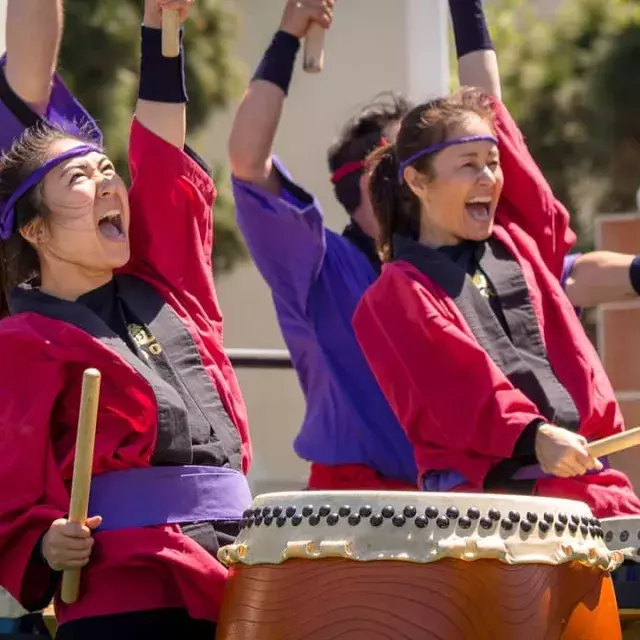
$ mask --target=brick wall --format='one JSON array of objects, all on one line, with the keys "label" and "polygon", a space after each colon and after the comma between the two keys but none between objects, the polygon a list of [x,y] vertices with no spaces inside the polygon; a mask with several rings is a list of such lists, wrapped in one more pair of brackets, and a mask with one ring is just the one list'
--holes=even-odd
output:
[{"label": "brick wall", "polygon": [[[619,402],[628,429],[640,425],[640,300],[604,305],[597,310],[597,342],[598,350]],[[630,254],[638,254],[640,247],[640,214],[601,215],[596,222],[596,248]],[[612,459],[613,465],[627,473],[634,485],[636,492],[640,493],[640,448],[636,447],[616,455]]]}]

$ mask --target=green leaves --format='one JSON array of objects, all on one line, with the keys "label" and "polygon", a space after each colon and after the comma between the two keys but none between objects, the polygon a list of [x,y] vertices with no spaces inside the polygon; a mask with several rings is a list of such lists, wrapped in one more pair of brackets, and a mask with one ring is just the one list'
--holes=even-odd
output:
[{"label": "green leaves", "polygon": [[500,0],[488,7],[490,26],[499,57],[505,100],[526,135],[529,146],[560,199],[587,225],[594,214],[635,211],[635,194],[640,184],[640,120],[637,116],[640,102],[640,82],[637,77],[640,66],[640,4],[635,0],[566,0],[554,17],[543,19],[535,15],[524,0]]}]

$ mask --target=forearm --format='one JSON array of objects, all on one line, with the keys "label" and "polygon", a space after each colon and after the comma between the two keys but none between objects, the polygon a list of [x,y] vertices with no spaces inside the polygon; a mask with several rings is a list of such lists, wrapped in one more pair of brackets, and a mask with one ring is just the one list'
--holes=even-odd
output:
[{"label": "forearm", "polygon": [[501,99],[500,78],[497,57],[490,36],[483,9],[482,0],[449,0],[449,4],[453,27],[458,61],[459,81],[461,85],[476,87],[491,95]]},{"label": "forearm", "polygon": [[145,127],[161,138],[180,149],[184,148],[186,137],[186,110],[187,96],[184,84],[184,55],[181,38],[180,55],[176,58],[164,58],[161,54],[161,20],[158,15],[146,11],[142,31],[142,44],[139,98],[136,107],[135,116]]},{"label": "forearm", "polygon": [[44,115],[48,105],[53,77],[56,69],[63,27],[63,17],[62,0],[9,0],[7,5],[6,34],[7,59],[6,66],[6,78],[13,91],[30,107],[40,115]]},{"label": "forearm", "polygon": [[566,282],[566,293],[574,307],[587,308],[607,303],[618,302],[637,298],[638,292],[634,287],[634,279],[637,287],[640,288],[640,260],[634,262],[634,256],[630,255],[604,251],[597,251],[581,255],[576,261],[572,271]]},{"label": "forearm", "polygon": [[236,178],[262,186],[275,193],[279,191],[279,182],[273,168],[271,159],[273,146],[288,89],[292,76],[294,63],[300,46],[298,38],[283,31],[279,31],[275,35],[260,64],[236,114],[229,140],[229,155],[232,172]]}]

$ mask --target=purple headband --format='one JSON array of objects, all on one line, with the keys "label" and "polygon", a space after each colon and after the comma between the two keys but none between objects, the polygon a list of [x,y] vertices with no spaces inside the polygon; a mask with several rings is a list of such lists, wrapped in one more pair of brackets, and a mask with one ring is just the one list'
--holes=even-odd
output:
[{"label": "purple headband", "polygon": [[62,162],[70,158],[82,156],[92,152],[103,152],[102,148],[96,145],[84,144],[68,150],[60,154],[49,160],[36,170],[22,183],[15,189],[8,201],[5,203],[0,214],[0,239],[7,240],[13,233],[15,222],[15,203],[31,188],[40,182],[50,170]]},{"label": "purple headband", "polygon": [[498,140],[493,136],[469,136],[450,140],[430,146],[413,154],[407,159],[399,163],[398,179],[401,184],[403,181],[403,175],[404,169],[423,156],[438,152],[450,146],[472,142],[483,141],[487,141],[495,143],[497,146]]}]

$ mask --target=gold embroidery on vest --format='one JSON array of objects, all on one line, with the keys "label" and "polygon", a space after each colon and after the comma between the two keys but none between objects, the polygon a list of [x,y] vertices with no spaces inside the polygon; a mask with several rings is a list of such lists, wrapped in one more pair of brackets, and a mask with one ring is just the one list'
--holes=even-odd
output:
[{"label": "gold embroidery on vest", "polygon": [[158,355],[162,352],[162,348],[153,335],[149,332],[147,328],[136,324],[130,324],[127,328],[137,347],[141,349],[144,354],[148,356],[147,351],[152,355]]},{"label": "gold embroidery on vest", "polygon": [[493,296],[493,292],[491,287],[486,277],[482,272],[478,270],[473,276],[472,279],[473,283],[476,287],[481,295],[486,299],[488,299]]}]

